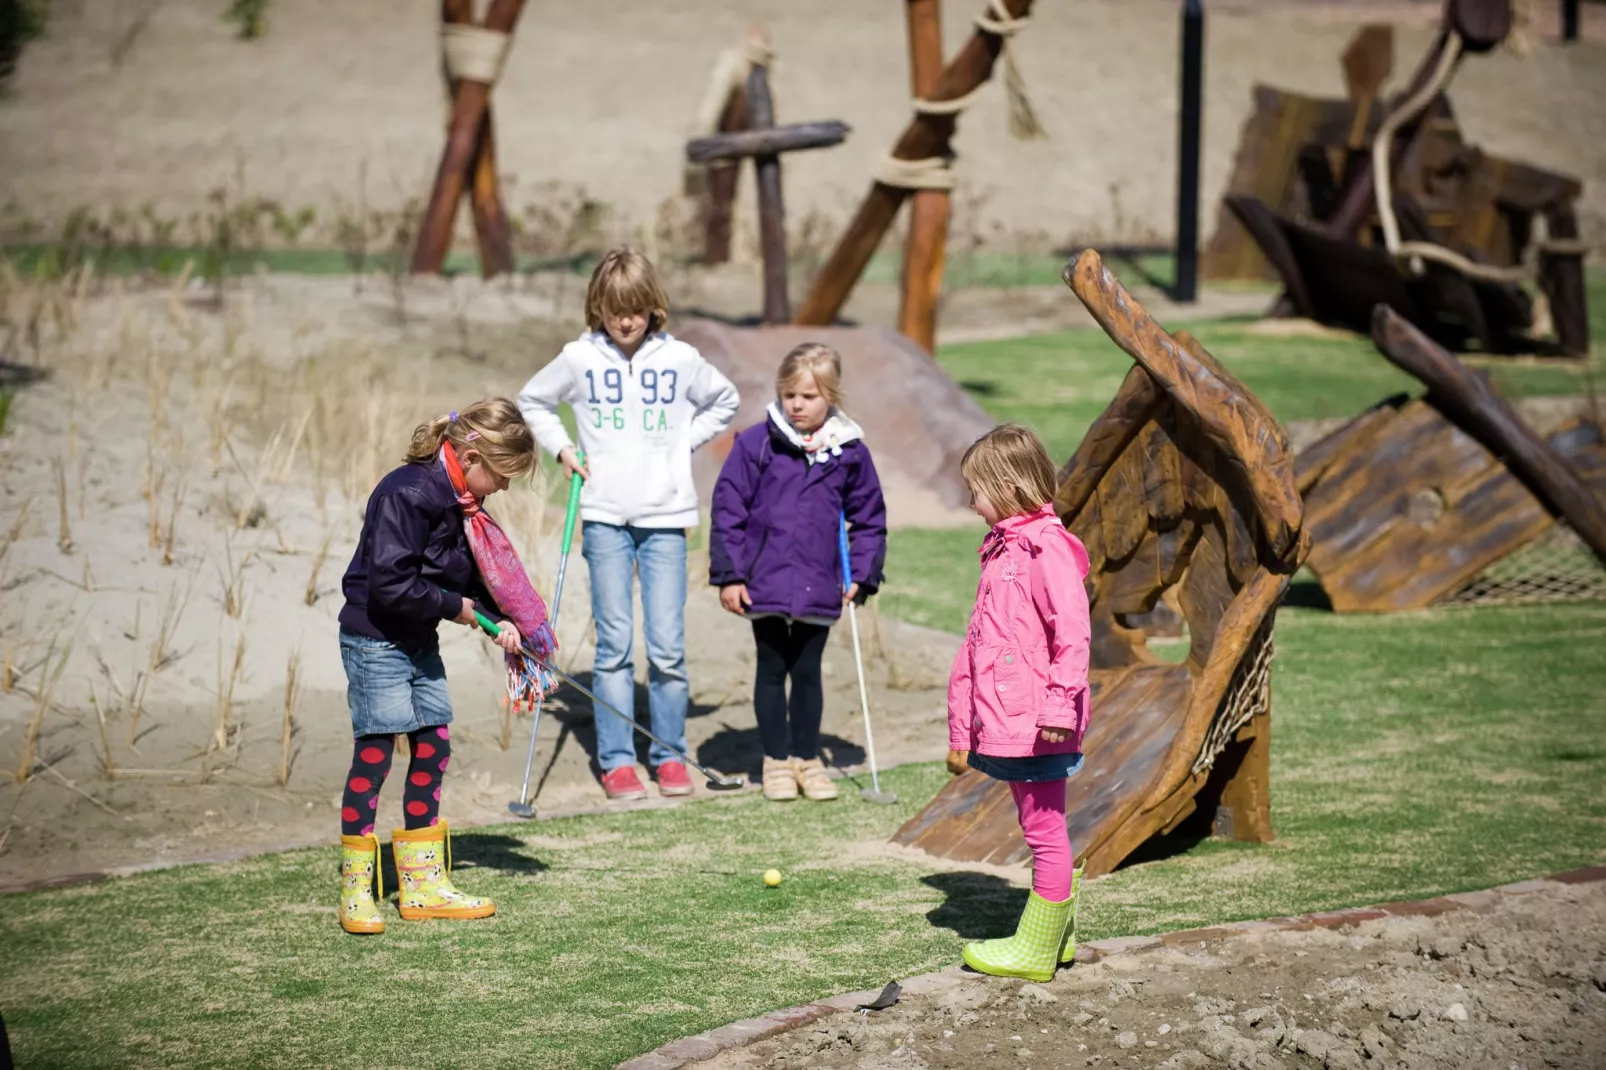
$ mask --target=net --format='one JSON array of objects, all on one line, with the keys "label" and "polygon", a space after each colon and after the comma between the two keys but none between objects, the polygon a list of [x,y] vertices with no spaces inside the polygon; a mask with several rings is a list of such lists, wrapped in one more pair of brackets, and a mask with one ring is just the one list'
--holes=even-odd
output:
[{"label": "net", "polygon": [[1536,538],[1495,563],[1438,601],[1438,605],[1528,604],[1583,600],[1606,600],[1606,568],[1572,528],[1559,519]]}]

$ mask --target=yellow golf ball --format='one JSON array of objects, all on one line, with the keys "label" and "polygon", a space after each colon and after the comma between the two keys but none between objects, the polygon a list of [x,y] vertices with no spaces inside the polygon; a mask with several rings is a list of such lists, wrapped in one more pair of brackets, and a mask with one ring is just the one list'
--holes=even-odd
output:
[{"label": "yellow golf ball", "polygon": [[782,881],[782,873],[777,869],[772,868],[765,871],[763,875],[763,880],[766,886],[771,887],[776,887],[780,885]]}]

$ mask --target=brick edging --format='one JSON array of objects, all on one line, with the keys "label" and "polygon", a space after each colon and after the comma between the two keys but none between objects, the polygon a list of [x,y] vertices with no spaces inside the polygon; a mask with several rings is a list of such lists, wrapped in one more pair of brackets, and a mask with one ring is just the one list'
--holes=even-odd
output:
[{"label": "brick edging", "polygon": [[[1076,963],[1092,963],[1109,956],[1267,932],[1341,928],[1387,917],[1429,917],[1457,911],[1482,912],[1490,910],[1501,896],[1532,894],[1553,883],[1580,884],[1606,881],[1606,865],[1582,868],[1485,890],[1301,915],[1231,923],[1149,936],[1120,937],[1082,943],[1077,950]],[[617,1065],[616,1070],[676,1070],[838,1013],[853,1010],[877,997],[879,988],[840,995],[771,1012],[677,1040]],[[901,981],[903,995],[927,995],[948,990],[979,976],[952,966]]]}]

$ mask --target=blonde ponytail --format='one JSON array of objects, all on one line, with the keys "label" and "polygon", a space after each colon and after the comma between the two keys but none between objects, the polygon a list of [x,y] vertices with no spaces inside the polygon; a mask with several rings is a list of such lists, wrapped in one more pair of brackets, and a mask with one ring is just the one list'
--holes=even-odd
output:
[{"label": "blonde ponytail", "polygon": [[515,404],[507,398],[494,397],[480,400],[462,409],[436,418],[415,428],[405,459],[410,463],[430,463],[436,458],[443,442],[450,441],[459,455],[470,449],[477,451],[492,470],[509,479],[532,472],[536,463],[536,446],[533,434]]}]

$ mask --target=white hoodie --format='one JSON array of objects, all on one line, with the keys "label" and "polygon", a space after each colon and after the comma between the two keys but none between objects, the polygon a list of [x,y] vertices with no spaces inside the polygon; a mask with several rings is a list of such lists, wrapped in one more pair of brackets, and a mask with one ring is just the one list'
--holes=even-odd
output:
[{"label": "white hoodie", "polygon": [[541,446],[554,455],[574,444],[556,410],[565,401],[573,407],[579,430],[579,445],[590,473],[580,497],[583,521],[654,528],[687,528],[699,524],[698,500],[692,477],[691,453],[727,428],[737,412],[739,397],[735,386],[692,347],[661,331],[645,339],[633,358],[626,358],[605,332],[589,331],[565,346],[557,357],[528,381],[518,396],[518,405]]}]

